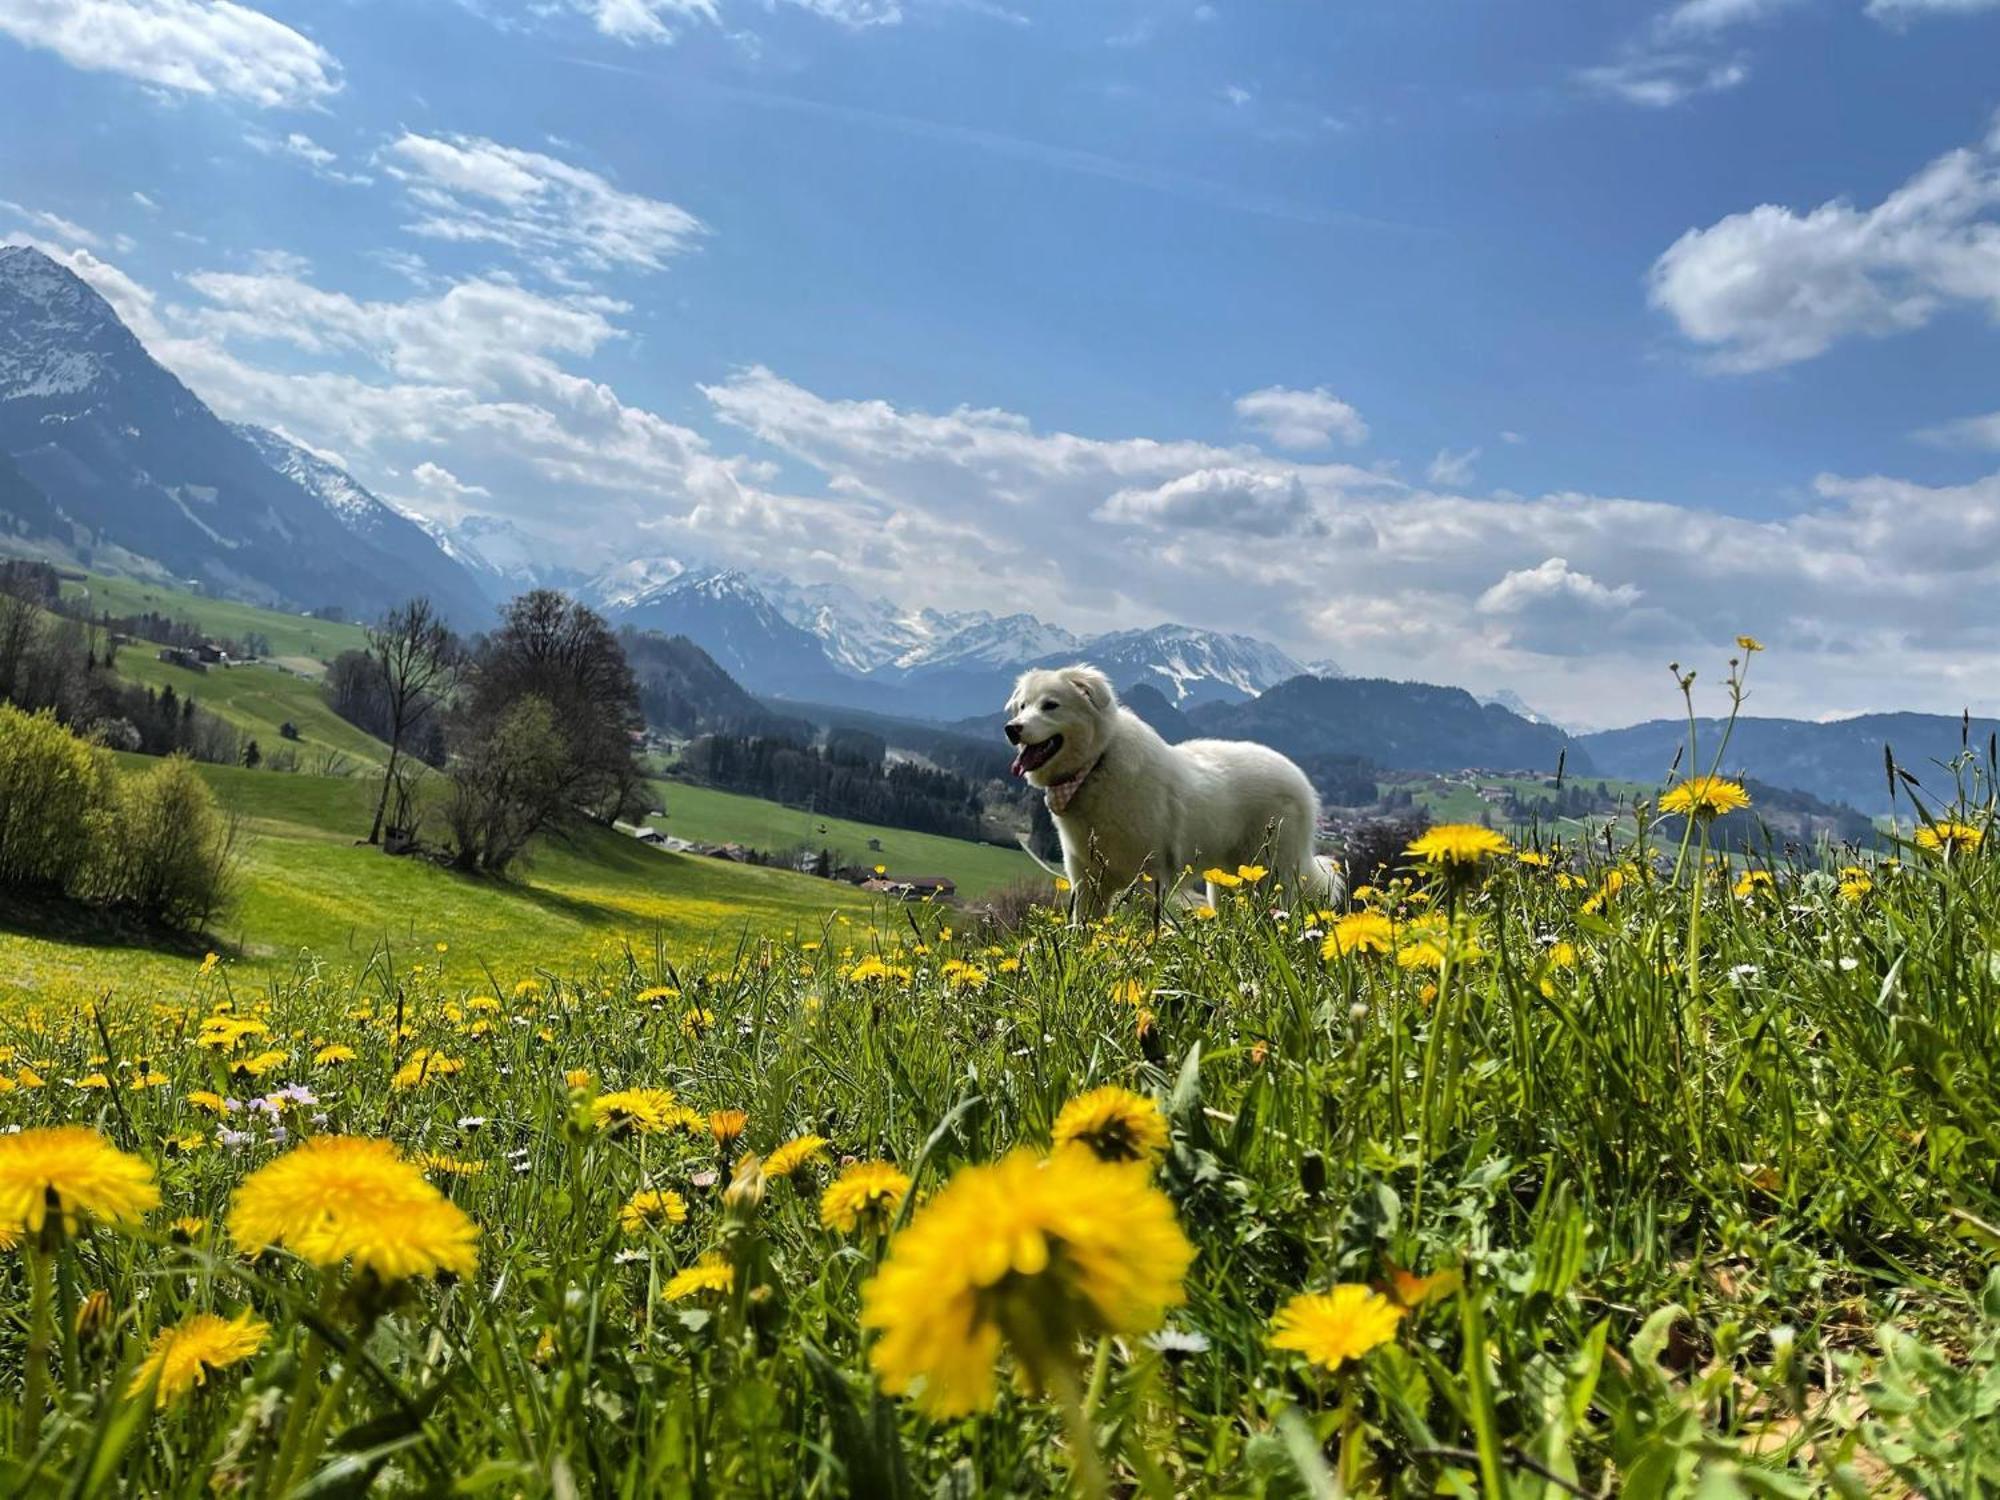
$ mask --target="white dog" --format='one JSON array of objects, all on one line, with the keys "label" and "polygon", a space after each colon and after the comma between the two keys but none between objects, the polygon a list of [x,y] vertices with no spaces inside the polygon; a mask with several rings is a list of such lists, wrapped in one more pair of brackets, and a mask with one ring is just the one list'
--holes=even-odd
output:
[{"label": "white dog", "polygon": [[[1332,863],[1313,854],[1318,799],[1306,775],[1291,759],[1263,745],[1205,738],[1172,746],[1131,710],[1120,705],[1110,680],[1095,667],[1079,665],[1056,670],[1030,670],[1020,677],[1007,704],[1006,735],[1017,751],[1011,770],[1043,790],[1061,841],[1076,921],[1102,916],[1116,896],[1145,874],[1164,892],[1185,872],[1263,864],[1290,891],[1320,903],[1337,898],[1341,882]],[[1220,894],[1209,886],[1211,904]]]}]

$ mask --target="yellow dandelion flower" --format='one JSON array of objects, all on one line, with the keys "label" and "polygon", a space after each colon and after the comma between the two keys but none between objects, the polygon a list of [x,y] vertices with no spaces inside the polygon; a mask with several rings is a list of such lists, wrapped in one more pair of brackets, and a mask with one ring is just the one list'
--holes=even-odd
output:
[{"label": "yellow dandelion flower", "polygon": [[1434,867],[1453,869],[1476,867],[1488,859],[1508,853],[1511,847],[1505,837],[1494,830],[1473,824],[1443,824],[1431,828],[1410,843],[1404,852]]},{"label": "yellow dandelion flower", "polygon": [[1530,868],[1546,868],[1549,864],[1548,856],[1533,850],[1517,850],[1515,856],[1517,863]]},{"label": "yellow dandelion flower", "polygon": [[352,1061],[358,1056],[354,1048],[345,1044],[333,1043],[321,1047],[314,1053],[313,1064],[318,1067],[338,1066]]},{"label": "yellow dandelion flower", "polygon": [[588,1069],[571,1069],[564,1074],[565,1086],[571,1089],[586,1090],[594,1086],[594,1075]]},{"label": "yellow dandelion flower", "polygon": [[153,1168],[143,1160],[117,1149],[92,1129],[71,1125],[28,1129],[0,1137],[0,1234],[12,1238],[42,1231],[52,1216],[65,1233],[75,1233],[82,1219],[100,1220],[121,1225],[133,1224],[160,1202]]},{"label": "yellow dandelion flower", "polygon": [[1983,841],[1984,834],[1981,828],[1954,820],[1941,820],[1917,829],[1913,837],[1915,844],[1926,852],[1945,858],[1962,853],[1968,853],[1979,848]]},{"label": "yellow dandelion flower", "polygon": [[1332,1372],[1349,1360],[1357,1359],[1393,1338],[1406,1310],[1366,1285],[1341,1283],[1328,1292],[1302,1294],[1291,1298],[1273,1319],[1272,1347],[1298,1352],[1314,1364]]},{"label": "yellow dandelion flower", "polygon": [[412,1051],[405,1062],[392,1077],[392,1087],[403,1090],[413,1089],[428,1081],[444,1078],[462,1071],[463,1062],[431,1048],[419,1047]]},{"label": "yellow dandelion flower", "polygon": [[677,1103],[675,1095],[669,1090],[654,1088],[635,1088],[599,1095],[590,1104],[592,1120],[599,1128],[616,1131],[630,1130],[639,1134],[655,1134],[683,1126],[692,1118],[690,1111]]},{"label": "yellow dandelion flower", "polygon": [[1755,637],[1748,635],[1739,635],[1736,639],[1737,646],[1746,653],[1762,652],[1766,648]]},{"label": "yellow dandelion flower", "polygon": [[1237,876],[1244,884],[1253,885],[1260,883],[1268,874],[1268,870],[1264,867],[1256,865],[1239,865],[1236,872]]},{"label": "yellow dandelion flower", "polygon": [[419,1159],[419,1164],[424,1171],[442,1176],[469,1177],[479,1175],[485,1171],[486,1164],[481,1160],[460,1158],[446,1154],[426,1152]]},{"label": "yellow dandelion flower", "polygon": [[891,965],[878,957],[871,956],[856,964],[846,971],[845,978],[856,982],[894,981],[907,986],[913,979],[913,971],[907,967]]},{"label": "yellow dandelion flower", "polygon": [[1103,1161],[1153,1163],[1165,1153],[1168,1143],[1168,1126],[1155,1099],[1109,1084],[1072,1099],[1065,1104],[1054,1122],[1052,1137],[1055,1146],[1082,1145]]},{"label": "yellow dandelion flower", "polygon": [[829,1142],[817,1134],[804,1134],[782,1144],[772,1150],[763,1160],[763,1171],[767,1177],[787,1177],[802,1166],[825,1155]]},{"label": "yellow dandelion flower", "polygon": [[1843,902],[1852,905],[1859,905],[1875,887],[1869,872],[1860,867],[1846,867],[1840,873],[1838,895]]},{"label": "yellow dandelion flower", "polygon": [[647,1189],[634,1192],[619,1210],[618,1218],[622,1231],[629,1235],[638,1235],[648,1228],[684,1224],[688,1215],[687,1205],[681,1195],[670,1190]]},{"label": "yellow dandelion flower", "polygon": [[1207,902],[1194,906],[1192,914],[1197,920],[1208,921],[1216,919],[1218,915],[1217,908]]},{"label": "yellow dandelion flower", "polygon": [[747,1112],[733,1109],[711,1111],[706,1120],[706,1126],[717,1147],[727,1147],[740,1138],[747,1126],[748,1118]]},{"label": "yellow dandelion flower", "polygon": [[270,1049],[249,1058],[236,1060],[230,1064],[230,1073],[257,1078],[282,1066],[288,1061],[289,1053],[281,1049]]},{"label": "yellow dandelion flower", "polygon": [[885,1233],[911,1187],[911,1179],[893,1164],[880,1161],[862,1161],[847,1165],[822,1196],[820,1207],[821,1224],[848,1234],[860,1229],[871,1234]]},{"label": "yellow dandelion flower", "polygon": [[161,1331],[152,1342],[127,1391],[133,1397],[153,1386],[155,1406],[164,1408],[207,1382],[208,1374],[250,1358],[262,1348],[270,1328],[246,1309],[229,1320],[213,1314],[199,1314]]},{"label": "yellow dandelion flower", "polygon": [[1389,917],[1377,911],[1365,910],[1347,914],[1337,918],[1321,944],[1322,957],[1328,960],[1352,954],[1385,953],[1394,947],[1396,936],[1395,925]]},{"label": "yellow dandelion flower", "polygon": [[1744,872],[1733,885],[1733,894],[1739,899],[1749,899],[1775,890],[1775,881],[1770,872],[1761,870],[1750,870]]},{"label": "yellow dandelion flower", "polygon": [[208,1226],[208,1219],[197,1216],[181,1216],[172,1220],[168,1227],[172,1238],[179,1243],[191,1243],[202,1236]]},{"label": "yellow dandelion flower", "polygon": [[1202,874],[1203,880],[1219,889],[1231,889],[1241,886],[1244,882],[1240,875],[1217,867],[1205,870]]},{"label": "yellow dandelion flower", "polygon": [[732,1266],[720,1255],[712,1252],[702,1256],[695,1264],[676,1273],[665,1286],[662,1295],[668,1302],[678,1302],[709,1293],[728,1293],[734,1286],[734,1272]]},{"label": "yellow dandelion flower", "polygon": [[1659,807],[1662,812],[1704,821],[1750,807],[1751,799],[1740,783],[1717,776],[1698,775],[1681,780],[1661,797]]},{"label": "yellow dandelion flower", "polygon": [[694,1037],[700,1037],[715,1025],[715,1013],[708,1008],[696,1006],[688,1009],[684,1014],[681,1021],[681,1027],[684,1034]]},{"label": "yellow dandelion flower", "polygon": [[951,1416],[989,1408],[995,1395],[995,1367],[1003,1346],[1012,1350],[1022,1381],[1032,1392],[1042,1389],[1081,1339],[1106,1334],[1137,1336],[1154,1330],[1184,1297],[1182,1282],[1194,1254],[1167,1198],[1142,1174],[1071,1147],[1046,1159],[1018,1150],[994,1165],[964,1167],[891,1243],[887,1260],[863,1290],[862,1326],[879,1333],[869,1356],[886,1392],[911,1396],[929,1415]]},{"label": "yellow dandelion flower", "polygon": [[478,1227],[383,1140],[343,1136],[317,1136],[251,1174],[236,1190],[227,1219],[230,1235],[247,1255],[278,1245],[314,1265],[326,1267],[349,1261],[386,1282],[445,1272],[468,1275],[476,1268]]}]

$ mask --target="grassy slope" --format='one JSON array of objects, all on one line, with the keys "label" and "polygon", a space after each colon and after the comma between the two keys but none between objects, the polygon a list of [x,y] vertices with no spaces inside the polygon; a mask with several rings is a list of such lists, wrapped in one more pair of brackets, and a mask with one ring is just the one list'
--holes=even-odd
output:
[{"label": "grassy slope", "polygon": [[386,758],[386,745],[342,719],[326,705],[317,682],[266,663],[227,668],[213,667],[204,673],[160,661],[151,647],[136,645],[120,649],[115,666],[119,677],[154,688],[171,685],[179,696],[190,697],[256,741],[266,758],[289,743],[280,735],[280,726],[289,720],[299,728],[301,738],[296,743],[302,767],[313,768],[323,752],[337,751],[359,766],[375,767]]},{"label": "grassy slope", "polygon": [[[1030,859],[1018,850],[805,813],[767,800],[675,782],[655,782],[667,815],[648,819],[661,832],[698,842],[739,842],[762,850],[786,850],[804,843],[833,850],[838,862],[884,866],[892,876],[944,875],[957,882],[961,897],[977,897],[1040,874]],[[880,852],[867,848],[871,836],[881,841]]]},{"label": "grassy slope", "polygon": [[202,629],[219,637],[237,638],[254,631],[268,637],[274,655],[327,661],[343,650],[363,648],[366,634],[360,625],[334,623],[172,589],[127,578],[91,574],[87,584],[65,584],[65,594],[73,597],[87,590],[94,611],[122,615],[153,611],[194,622]]},{"label": "grassy slope", "polygon": [[[443,961],[452,978],[481,981],[483,960],[507,984],[543,965],[568,967],[620,949],[625,943],[650,956],[657,933],[678,960],[706,949],[731,950],[745,930],[815,929],[835,911],[860,916],[875,908],[845,886],[791,874],[663,853],[616,834],[590,829],[574,845],[545,847],[517,882],[475,881],[417,859],[392,859],[354,843],[369,823],[371,788],[362,780],[293,776],[204,766],[199,769],[227,804],[243,814],[248,834],[242,898],[219,934],[242,953],[240,969],[262,980],[282,973],[305,951],[334,968],[357,970],[385,943],[401,965],[437,962],[436,943],[450,943]],[[59,994],[186,984],[200,954],[168,954],[128,939],[50,938],[41,931],[0,931],[0,996],[12,990]],[[120,757],[131,768],[148,764],[142,756]]]}]

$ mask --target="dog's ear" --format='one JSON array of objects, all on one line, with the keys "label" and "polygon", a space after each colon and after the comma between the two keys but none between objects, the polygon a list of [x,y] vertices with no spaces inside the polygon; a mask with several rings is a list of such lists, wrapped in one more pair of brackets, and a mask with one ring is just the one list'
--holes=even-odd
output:
[{"label": "dog's ear", "polygon": [[1092,666],[1079,664],[1062,670],[1062,677],[1075,688],[1091,706],[1103,713],[1116,707],[1117,699],[1112,683],[1106,674]]}]

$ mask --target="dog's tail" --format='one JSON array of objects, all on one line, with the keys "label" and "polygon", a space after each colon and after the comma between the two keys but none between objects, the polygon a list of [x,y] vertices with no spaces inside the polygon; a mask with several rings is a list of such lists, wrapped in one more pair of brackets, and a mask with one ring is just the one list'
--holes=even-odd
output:
[{"label": "dog's tail", "polygon": [[1344,870],[1336,859],[1329,855],[1315,854],[1310,857],[1304,873],[1307,885],[1314,899],[1323,901],[1329,906],[1337,907],[1346,900],[1347,886]]},{"label": "dog's tail", "polygon": [[1017,834],[1017,841],[1024,852],[1045,872],[1059,878],[1066,878],[1066,871],[1061,867],[1050,864],[1036,853],[1027,834]]}]

